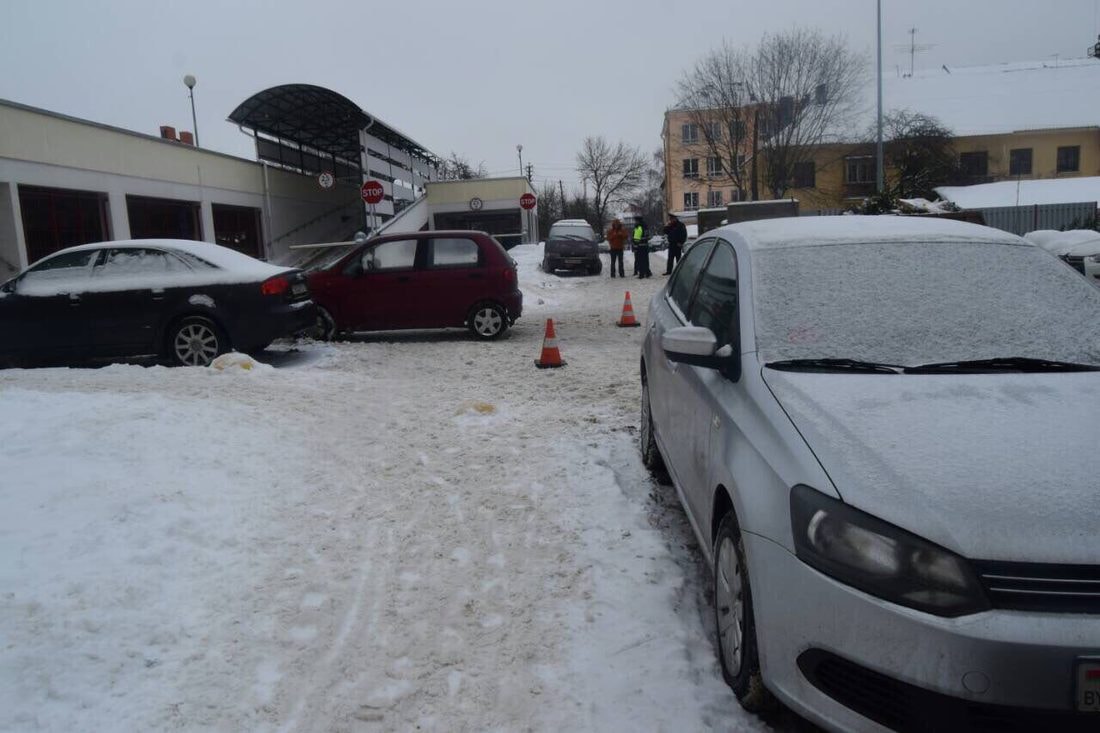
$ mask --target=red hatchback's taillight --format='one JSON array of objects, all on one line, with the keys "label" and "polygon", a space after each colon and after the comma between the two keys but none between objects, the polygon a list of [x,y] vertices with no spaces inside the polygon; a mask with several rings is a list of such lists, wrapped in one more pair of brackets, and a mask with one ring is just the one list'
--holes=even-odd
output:
[{"label": "red hatchback's taillight", "polygon": [[510,267],[503,270],[503,276],[505,283],[514,284],[517,280],[516,270]]},{"label": "red hatchback's taillight", "polygon": [[272,296],[284,294],[289,290],[291,286],[289,280],[282,276],[276,276],[264,281],[261,285],[261,293],[266,296]]}]

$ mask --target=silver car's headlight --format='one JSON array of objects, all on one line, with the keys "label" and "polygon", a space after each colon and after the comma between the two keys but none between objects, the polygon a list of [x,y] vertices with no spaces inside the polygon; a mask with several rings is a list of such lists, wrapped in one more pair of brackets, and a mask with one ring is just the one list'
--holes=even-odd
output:
[{"label": "silver car's headlight", "polygon": [[987,610],[990,606],[978,578],[964,559],[919,537],[829,497],[807,486],[796,486],[791,493],[791,518],[797,556],[803,561],[825,574],[863,591],[892,602],[944,617],[955,617]]}]

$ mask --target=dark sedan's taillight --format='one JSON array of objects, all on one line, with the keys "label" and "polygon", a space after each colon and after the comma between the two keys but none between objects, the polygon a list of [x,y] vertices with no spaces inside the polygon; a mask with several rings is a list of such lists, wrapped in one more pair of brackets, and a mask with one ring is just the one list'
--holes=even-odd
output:
[{"label": "dark sedan's taillight", "polygon": [[266,296],[275,296],[284,294],[290,290],[291,285],[288,279],[280,275],[268,279],[261,284],[261,293]]}]

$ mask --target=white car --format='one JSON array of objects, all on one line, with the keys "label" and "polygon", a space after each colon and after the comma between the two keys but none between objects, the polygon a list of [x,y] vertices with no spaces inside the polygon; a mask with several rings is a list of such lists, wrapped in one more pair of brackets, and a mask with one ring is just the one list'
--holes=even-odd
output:
[{"label": "white car", "polygon": [[713,574],[715,635],[724,678],[747,710],[766,710],[777,698],[816,723],[834,731],[1098,731],[1100,725],[1100,292],[1029,242],[1005,232],[960,222],[856,216],[777,219],[728,226],[704,233],[651,303],[641,358],[641,449],[646,466],[665,465]]},{"label": "white car", "polygon": [[1058,257],[1085,276],[1091,283],[1100,287],[1100,232],[1093,230],[1073,230],[1067,231],[1040,230],[1024,235],[1026,239],[1034,242],[1044,249]]}]

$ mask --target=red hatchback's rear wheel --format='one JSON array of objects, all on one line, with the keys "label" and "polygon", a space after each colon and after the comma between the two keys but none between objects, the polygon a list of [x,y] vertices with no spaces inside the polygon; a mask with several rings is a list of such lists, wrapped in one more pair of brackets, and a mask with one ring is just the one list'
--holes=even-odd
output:
[{"label": "red hatchback's rear wheel", "polygon": [[475,337],[485,340],[492,340],[500,337],[508,327],[507,314],[502,307],[494,303],[481,303],[473,309],[468,319],[468,327]]}]

